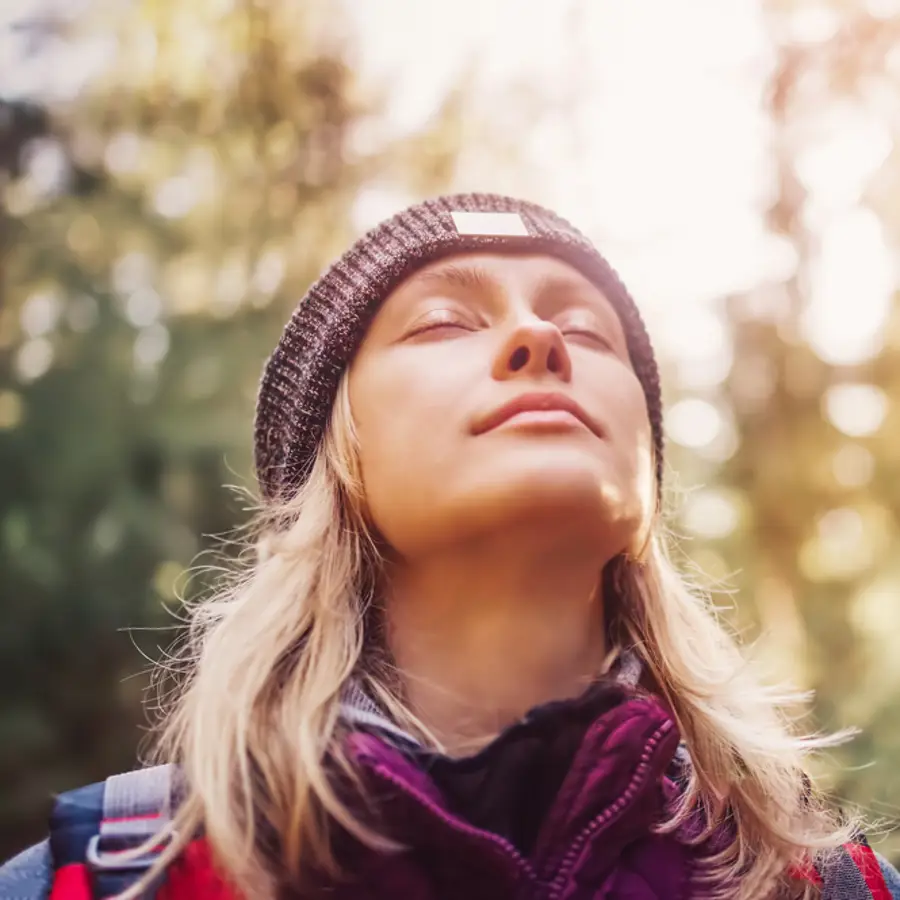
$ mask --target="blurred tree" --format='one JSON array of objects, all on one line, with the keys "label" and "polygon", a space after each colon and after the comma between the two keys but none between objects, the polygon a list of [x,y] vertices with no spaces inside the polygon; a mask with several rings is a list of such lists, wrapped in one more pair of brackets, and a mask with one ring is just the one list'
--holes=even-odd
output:
[{"label": "blurred tree", "polygon": [[[723,428],[733,427],[735,439],[724,463],[688,460],[694,474],[710,484],[698,530],[704,536],[688,553],[717,573],[737,573],[728,580],[749,603],[738,603],[734,616],[739,628],[762,637],[759,650],[775,670],[816,691],[815,722],[827,732],[858,726],[863,734],[831,755],[826,775],[838,799],[892,825],[900,814],[900,780],[894,763],[900,750],[900,658],[895,645],[900,613],[898,438],[900,434],[900,319],[893,276],[883,277],[884,267],[900,244],[900,220],[897,216],[900,163],[894,112],[900,107],[895,67],[900,49],[900,17],[859,11],[853,3],[809,4],[772,0],[767,6],[776,55],[764,102],[772,125],[773,181],[767,224],[788,264],[784,276],[727,299],[722,307],[733,337],[731,372],[721,385],[694,399],[719,412]],[[730,524],[712,539],[709,519],[725,510]],[[881,847],[896,858],[900,842],[891,839]],[[831,167],[820,161],[830,153]]]},{"label": "blurred tree", "polygon": [[[380,98],[362,91],[346,62],[340,20],[331,4],[278,0],[265,4],[142,0],[112,24],[89,6],[76,23],[57,23],[71,46],[95,46],[98,35],[116,48],[109,62],[74,101],[50,109],[10,102],[0,106],[0,179],[7,187],[0,248],[0,561],[3,621],[0,649],[0,859],[43,833],[50,794],[132,766],[141,722],[142,660],[121,629],[170,625],[164,607],[177,604],[179,576],[212,536],[239,525],[245,513],[223,484],[250,485],[250,422],[261,365],[303,289],[354,232],[353,204],[365,185],[386,180],[397,189],[438,190],[453,171],[460,104],[452,96],[424,132],[407,138],[379,130]],[[155,638],[137,633],[138,642],[156,656]]]}]

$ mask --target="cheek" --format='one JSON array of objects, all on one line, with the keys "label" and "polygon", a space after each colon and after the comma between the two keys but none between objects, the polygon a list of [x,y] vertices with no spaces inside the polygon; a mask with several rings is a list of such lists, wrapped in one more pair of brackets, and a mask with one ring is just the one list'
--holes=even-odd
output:
[{"label": "cheek", "polygon": [[458,451],[459,433],[459,402],[453,395],[452,386],[423,372],[409,373],[400,367],[388,369],[374,366],[368,370],[361,367],[350,382],[350,401],[359,442],[359,451],[364,489],[371,513],[376,522],[398,515],[408,508],[410,515],[424,502]]},{"label": "cheek", "polygon": [[644,396],[642,392],[635,400],[626,422],[626,431],[628,436],[627,445],[630,455],[639,478],[645,479],[654,472],[653,446],[652,431],[647,412]]},{"label": "cheek", "polygon": [[646,400],[639,381],[630,371],[617,381],[611,402],[607,402],[606,406],[609,416],[608,424],[623,479],[640,503],[652,508],[655,503],[655,466],[652,433],[646,406]]},{"label": "cheek", "polygon": [[642,518],[649,518],[653,515],[657,502],[656,461],[654,456],[652,434],[648,420],[645,428],[641,428],[636,441],[634,458],[635,468],[635,493],[642,512]]}]

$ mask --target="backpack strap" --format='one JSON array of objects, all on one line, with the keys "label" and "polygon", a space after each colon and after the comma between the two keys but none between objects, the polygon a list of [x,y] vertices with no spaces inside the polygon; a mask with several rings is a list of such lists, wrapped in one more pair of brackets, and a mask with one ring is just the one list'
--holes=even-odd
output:
[{"label": "backpack strap", "polygon": [[0,866],[0,897],[12,900],[46,900],[52,887],[53,869],[49,841],[45,840],[28,848]]},{"label": "backpack strap", "polygon": [[795,875],[820,886],[822,900],[892,900],[893,896],[878,858],[863,836],[858,836],[855,840],[829,853],[814,865],[795,870]]},{"label": "backpack strap", "polygon": [[892,896],[877,858],[865,838],[860,835],[852,842],[844,845],[824,864],[822,871],[823,883],[821,900],[891,900]]},{"label": "backpack strap", "polygon": [[[111,776],[103,785],[102,811],[96,831],[88,841],[85,853],[85,864],[90,875],[93,897],[99,900],[117,895],[134,884],[156,860],[165,847],[164,843],[137,858],[123,858],[123,851],[131,850],[162,830],[171,823],[173,802],[173,765],[164,765]],[[148,900],[152,900],[159,885],[150,886],[144,897]]]}]

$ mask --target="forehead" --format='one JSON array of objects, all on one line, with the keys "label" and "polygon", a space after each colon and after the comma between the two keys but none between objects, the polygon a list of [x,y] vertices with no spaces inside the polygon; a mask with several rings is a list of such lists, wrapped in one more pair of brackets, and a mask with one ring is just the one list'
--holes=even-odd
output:
[{"label": "forehead", "polygon": [[[394,292],[398,292],[442,282],[453,283],[467,280],[473,288],[481,281],[490,281],[499,284],[514,284],[520,287],[551,282],[559,286],[565,286],[602,297],[604,293],[575,267],[556,257],[544,254],[528,254],[475,252],[449,256],[426,265],[409,276]],[[478,277],[472,279],[465,276],[473,274]]]}]

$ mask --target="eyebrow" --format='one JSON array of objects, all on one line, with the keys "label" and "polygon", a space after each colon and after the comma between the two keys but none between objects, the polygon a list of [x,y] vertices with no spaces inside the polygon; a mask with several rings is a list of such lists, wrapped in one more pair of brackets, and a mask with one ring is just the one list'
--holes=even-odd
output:
[{"label": "eyebrow", "polygon": [[539,300],[546,297],[553,297],[565,300],[579,299],[588,302],[605,316],[621,326],[621,321],[617,311],[603,290],[598,286],[587,279],[555,274],[540,277],[534,290],[534,296]]},{"label": "eyebrow", "polygon": [[450,285],[466,291],[479,291],[483,292],[496,291],[497,283],[487,270],[480,266],[465,266],[449,263],[436,269],[420,273],[417,280],[421,283],[437,283]]},{"label": "eyebrow", "polygon": [[564,275],[553,274],[541,276],[538,280],[534,292],[535,297],[559,295],[578,295],[585,299],[596,296],[608,304],[604,293],[591,282],[583,279],[578,279]]}]

